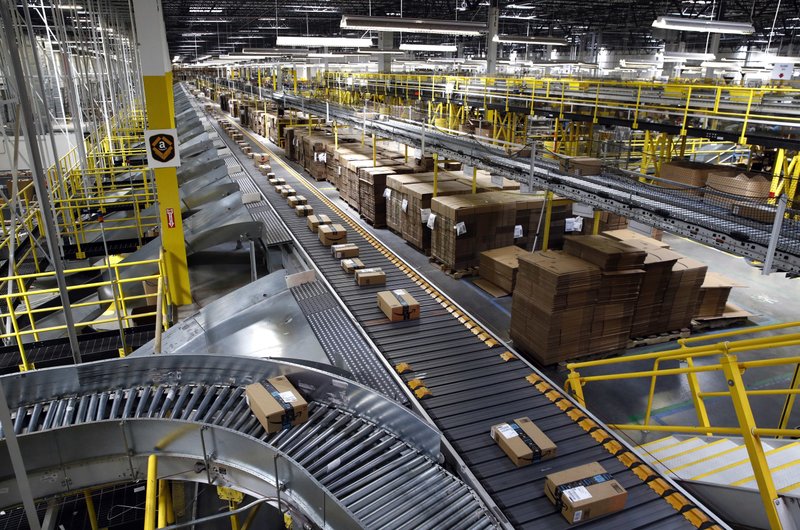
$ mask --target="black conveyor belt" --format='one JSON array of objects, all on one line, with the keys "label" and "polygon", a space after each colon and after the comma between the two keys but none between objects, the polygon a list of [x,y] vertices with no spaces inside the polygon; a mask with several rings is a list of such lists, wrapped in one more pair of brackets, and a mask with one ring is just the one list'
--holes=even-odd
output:
[{"label": "black conveyor belt", "polygon": [[[386,286],[356,286],[352,275],[346,274],[331,253],[306,226],[307,219],[296,215],[294,211],[262,176],[243,163],[283,221],[390,364],[407,362],[413,370],[402,375],[405,381],[420,377],[432,394],[419,402],[515,527],[556,529],[571,527],[544,495],[544,476],[549,473],[594,461],[599,462],[630,492],[625,511],[587,523],[583,527],[633,530],[637,528],[695,528],[690,522],[591,435],[525,378],[535,371],[521,359],[505,362],[500,356],[505,350],[496,340],[465,317],[463,323],[450,312],[455,309],[449,302],[441,303],[428,293],[435,289],[418,276],[356,222],[322,196],[309,180],[290,169],[290,164],[276,159],[272,170],[307,198],[316,214],[325,214],[348,229],[348,241],[360,246],[360,257],[367,267],[381,267],[387,274]],[[526,415],[543,429],[558,446],[558,455],[555,459],[517,469],[489,436],[491,425]],[[376,305],[376,293],[383,290],[404,288],[421,303],[421,319],[391,324]],[[220,133],[241,161],[246,159],[225,134]],[[268,148],[248,134],[258,152]],[[682,511],[704,518],[698,509]],[[648,468],[637,463],[638,473]],[[626,449],[625,456],[637,459]]]}]

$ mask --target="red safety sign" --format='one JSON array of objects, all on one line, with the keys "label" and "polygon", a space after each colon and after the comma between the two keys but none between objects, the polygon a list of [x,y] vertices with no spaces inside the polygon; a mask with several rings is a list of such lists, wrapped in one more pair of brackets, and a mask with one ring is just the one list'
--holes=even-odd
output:
[{"label": "red safety sign", "polygon": [[168,228],[175,228],[176,224],[175,223],[175,218],[174,209],[172,208],[166,208],[165,212],[167,220],[167,224]]}]

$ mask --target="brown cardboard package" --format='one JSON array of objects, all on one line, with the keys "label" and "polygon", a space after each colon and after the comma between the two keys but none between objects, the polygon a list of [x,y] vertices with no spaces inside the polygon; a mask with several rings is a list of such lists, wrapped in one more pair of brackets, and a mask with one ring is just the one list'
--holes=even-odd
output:
[{"label": "brown cardboard package", "polygon": [[512,422],[495,425],[491,427],[491,437],[514,463],[518,467],[522,467],[537,461],[546,460],[552,458],[556,455],[556,446],[528,417],[516,418]]},{"label": "brown cardboard package", "polygon": [[275,433],[287,428],[301,424],[308,419],[307,403],[285,376],[278,376],[265,381],[251,384],[245,387],[246,398],[251,410],[258,420],[268,433]]},{"label": "brown cardboard package", "polygon": [[317,233],[320,225],[326,225],[331,223],[331,219],[327,215],[323,214],[316,215],[309,215],[307,221],[307,226],[312,232]]},{"label": "brown cardboard package", "polygon": [[363,268],[355,271],[355,278],[357,285],[361,286],[378,285],[383,285],[386,281],[385,273],[379,268]]},{"label": "brown cardboard package", "polygon": [[313,215],[314,210],[312,206],[306,204],[306,205],[295,206],[295,211],[298,217],[307,217]]},{"label": "brown cardboard package", "polygon": [[285,185],[284,187],[283,185],[281,192],[280,192],[282,197],[286,198],[290,196],[296,195],[296,191],[291,186]]},{"label": "brown cardboard package", "polygon": [[715,171],[730,174],[735,171],[728,167],[706,163],[683,160],[673,160],[673,161],[662,164],[660,178],[669,181],[674,182],[679,184],[671,184],[670,182],[656,181],[657,185],[670,189],[680,190],[685,193],[696,195],[703,195],[701,188],[705,186],[711,172]]},{"label": "brown cardboard package", "polygon": [[594,175],[598,175],[601,173],[602,165],[602,160],[597,158],[587,157],[568,157],[560,159],[560,165],[562,170],[573,176]]},{"label": "brown cardboard package", "polygon": [[552,503],[556,506],[567,521],[574,524],[617,512],[624,508],[627,498],[627,492],[598,462],[591,463],[547,475],[545,483],[545,494]]},{"label": "brown cardboard package", "polygon": [[401,321],[418,319],[420,315],[420,305],[405,289],[396,289],[391,291],[382,291],[377,294],[377,302],[379,307],[390,321]]},{"label": "brown cardboard package", "polygon": [[[732,174],[726,170],[719,170],[708,173],[707,187],[711,190],[725,194],[748,198],[761,199],[765,199],[769,196],[771,184],[771,180],[766,174],[751,172],[740,172]],[[713,201],[734,202],[732,198],[715,194],[708,194],[707,199]]]},{"label": "brown cardboard package", "polygon": [[359,257],[359,247],[356,245],[351,243],[342,244],[332,245],[331,248],[332,256],[338,259]]},{"label": "brown cardboard package", "polygon": [[319,241],[325,246],[330,246],[334,244],[341,244],[347,242],[347,230],[340,224],[326,224],[318,226]]},{"label": "brown cardboard package", "polygon": [[294,195],[296,196],[291,196],[287,198],[287,202],[290,207],[294,207],[307,204],[307,200],[304,196],[298,195]]},{"label": "brown cardboard package", "polygon": [[773,223],[776,215],[776,207],[773,205],[761,204],[755,201],[751,202],[737,202],[732,205],[732,214],[749,219],[755,220],[764,223]]},{"label": "brown cardboard package", "polygon": [[346,273],[351,274],[355,272],[356,270],[365,268],[364,263],[358,258],[346,258],[341,260],[341,265],[343,269]]},{"label": "brown cardboard package", "polygon": [[508,293],[512,292],[516,283],[517,272],[519,267],[519,256],[529,254],[525,249],[512,245],[482,252],[480,255],[479,268],[480,277],[490,282]]}]

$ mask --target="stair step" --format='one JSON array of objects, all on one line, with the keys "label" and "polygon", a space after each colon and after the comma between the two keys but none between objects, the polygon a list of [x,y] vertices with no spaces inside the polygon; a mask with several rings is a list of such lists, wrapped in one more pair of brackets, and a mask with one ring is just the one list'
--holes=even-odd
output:
[{"label": "stair step", "polygon": [[739,445],[719,452],[714,455],[683,466],[671,465],[671,473],[678,478],[683,479],[690,479],[708,473],[733,462],[738,462],[747,458],[746,447]]},{"label": "stair step", "polygon": [[[798,477],[800,477],[800,455],[795,454],[796,459],[786,464],[770,469],[772,472],[772,480],[775,485],[775,489],[779,491],[786,489],[791,489],[791,486],[798,484]],[[737,485],[743,488],[758,488],[755,477],[751,477],[746,482],[742,482]]]},{"label": "stair step", "polygon": [[712,458],[720,453],[739,447],[736,443],[727,439],[720,439],[695,448],[663,458],[651,463],[660,471],[671,474],[671,470],[678,468],[684,468],[688,465]]},{"label": "stair step", "polygon": [[[753,471],[745,448],[741,458],[737,461],[728,459],[726,464],[716,470],[712,470],[702,475],[697,475],[691,478],[713,483],[729,485],[753,475]],[[791,447],[797,444],[792,444],[774,449],[765,444],[761,444],[764,446],[765,455],[770,468],[781,465],[795,459],[796,455],[791,451]]]},{"label": "stair step", "polygon": [[649,451],[652,458],[661,461],[666,458],[698,448],[707,445],[704,440],[695,437],[687,439],[671,445],[667,445],[655,450]]},{"label": "stair step", "polygon": [[667,445],[673,445],[679,442],[679,440],[673,436],[667,436],[667,437],[655,440],[639,446],[643,451],[649,453]]}]

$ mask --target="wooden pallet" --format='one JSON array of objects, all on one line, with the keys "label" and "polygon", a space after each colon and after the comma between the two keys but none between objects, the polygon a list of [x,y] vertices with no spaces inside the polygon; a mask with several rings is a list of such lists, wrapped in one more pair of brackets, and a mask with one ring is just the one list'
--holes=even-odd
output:
[{"label": "wooden pallet", "polygon": [[459,280],[465,277],[479,276],[479,271],[478,267],[471,267],[466,269],[460,270],[453,269],[448,266],[433,256],[429,256],[429,261],[440,268],[441,271],[455,279]]},{"label": "wooden pallet", "polygon": [[666,332],[646,337],[641,337],[633,338],[628,341],[627,348],[629,349],[643,346],[647,346],[666,343],[683,338],[687,338],[691,335],[691,330],[687,328],[683,328],[683,329],[670,332]]}]

